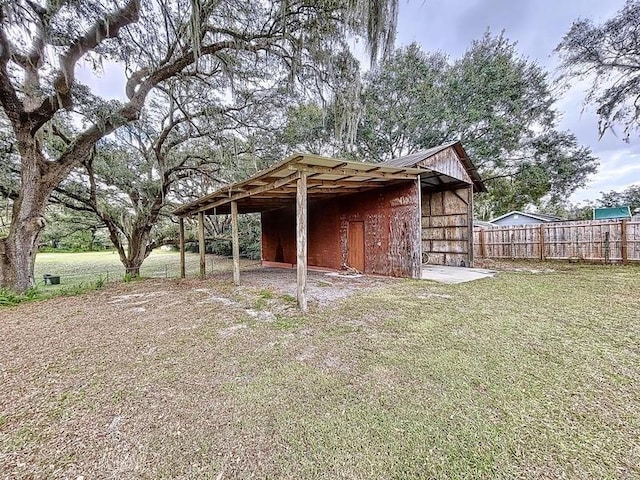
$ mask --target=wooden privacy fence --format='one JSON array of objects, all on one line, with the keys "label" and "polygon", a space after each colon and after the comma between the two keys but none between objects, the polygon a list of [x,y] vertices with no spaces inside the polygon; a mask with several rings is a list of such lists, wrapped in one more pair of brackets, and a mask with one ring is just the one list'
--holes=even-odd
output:
[{"label": "wooden privacy fence", "polygon": [[481,229],[477,226],[474,230],[474,255],[479,258],[558,260],[576,259],[600,262],[617,262],[640,261],[640,220],[611,220],[560,222]]}]

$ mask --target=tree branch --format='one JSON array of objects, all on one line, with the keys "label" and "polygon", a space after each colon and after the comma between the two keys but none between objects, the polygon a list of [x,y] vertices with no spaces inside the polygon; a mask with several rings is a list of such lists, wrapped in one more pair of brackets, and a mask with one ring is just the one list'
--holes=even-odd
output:
[{"label": "tree branch", "polygon": [[33,123],[31,130],[35,132],[54,115],[58,109],[71,107],[71,87],[75,79],[75,65],[85,54],[93,50],[106,39],[117,37],[121,28],[138,21],[139,17],[140,0],[128,0],[126,4],[119,10],[98,21],[83,35],[75,40],[59,58],[60,69],[53,81],[55,93],[45,99],[34,111],[29,113],[30,119]]}]

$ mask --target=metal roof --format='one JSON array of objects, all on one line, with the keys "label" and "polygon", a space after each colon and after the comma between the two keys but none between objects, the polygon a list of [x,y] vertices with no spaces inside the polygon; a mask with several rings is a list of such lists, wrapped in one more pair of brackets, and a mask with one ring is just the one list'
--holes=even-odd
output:
[{"label": "metal roof", "polygon": [[403,167],[416,167],[420,163],[447,149],[452,148],[462,163],[467,173],[473,182],[475,192],[486,192],[487,190],[474,164],[469,158],[460,141],[451,141],[434,147],[411,154],[384,162],[383,164],[392,166]]},{"label": "metal roof", "polygon": [[202,212],[209,214],[229,214],[231,201],[237,201],[239,213],[259,212],[290,205],[295,202],[296,192],[295,182],[303,171],[307,176],[307,194],[311,200],[327,198],[369,190],[401,182],[415,180],[422,174],[429,172],[429,169],[388,165],[383,163],[375,164],[343,160],[307,154],[294,154],[245,180],[221,188],[192,202],[185,204],[174,211],[175,215],[183,217]]}]

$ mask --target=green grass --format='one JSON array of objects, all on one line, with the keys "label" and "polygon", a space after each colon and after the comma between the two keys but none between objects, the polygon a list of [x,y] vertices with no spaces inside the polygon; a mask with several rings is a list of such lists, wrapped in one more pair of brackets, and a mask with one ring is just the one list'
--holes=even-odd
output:
[{"label": "green grass", "polygon": [[[39,253],[36,258],[35,275],[37,283],[42,284],[42,275],[48,273],[62,276],[62,282],[75,283],[96,279],[100,276],[107,278],[111,281],[123,279],[125,271],[117,253],[113,251],[105,251],[101,252],[65,253]],[[177,277],[179,273],[179,256],[177,252],[156,250],[144,261],[141,271],[141,276],[154,277]],[[187,261],[188,273],[194,276],[197,272],[199,257],[194,254],[187,254]]]},{"label": "green grass", "polygon": [[[553,265],[554,271],[542,273],[504,272],[493,278],[457,285],[408,280],[377,287],[300,317],[285,297],[271,289],[243,287],[238,306],[207,301],[208,293],[195,290],[204,286],[218,296],[225,296],[227,286],[208,281],[194,286],[170,281],[157,293],[152,317],[128,316],[126,303],[118,302],[119,320],[113,322],[113,305],[85,296],[81,306],[63,298],[64,329],[35,310],[10,310],[9,323],[0,323],[6,353],[0,361],[7,366],[0,399],[25,381],[29,393],[0,405],[0,458],[29,465],[26,476],[38,476],[59,458],[74,458],[59,468],[61,476],[117,473],[122,476],[205,478],[282,478],[414,479],[513,478],[640,478],[640,267]],[[245,311],[260,299],[264,308],[281,308],[274,322],[249,321]],[[122,417],[122,433],[110,437],[107,427],[116,414]],[[118,286],[119,294],[140,291],[146,282]],[[43,356],[38,347],[47,342],[58,346]]]},{"label": "green grass", "polygon": [[[0,290],[0,307],[12,306],[25,302],[59,296],[70,296],[101,289],[108,283],[121,281],[128,282],[136,280],[126,273],[117,253],[113,251],[103,251],[99,252],[51,252],[38,253],[34,270],[35,286],[23,294],[19,294],[4,289]],[[179,253],[174,251],[164,251],[157,249],[143,263],[141,270],[141,278],[179,278]],[[206,267],[208,273],[229,269],[231,260],[207,254]],[[199,254],[186,253],[186,277],[196,277],[199,273]],[[44,284],[43,274],[57,275],[61,277],[59,285]],[[247,265],[255,262],[241,258],[241,264]]]},{"label": "green grass", "polygon": [[[257,380],[236,392],[235,397],[259,403],[287,392],[279,405],[266,404],[260,414],[276,419],[278,432],[288,441],[280,460],[300,478],[503,478],[526,477],[612,478],[640,476],[640,334],[640,268],[559,266],[563,270],[550,274],[502,273],[499,278],[451,286],[409,281],[399,287],[375,291],[343,303],[340,307],[311,316],[306,322],[320,331],[313,342],[326,358],[341,358],[334,372],[295,363],[279,363]],[[276,327],[287,328],[292,323],[279,320]],[[272,412],[278,408],[286,409],[286,415]],[[424,291],[452,298],[424,295]],[[345,321],[357,326],[345,329]]]},{"label": "green grass", "polygon": [[[40,290],[46,292],[54,292],[71,285],[90,284],[100,281],[103,283],[115,281],[131,281],[125,274],[125,270],[116,251],[104,251],[102,252],[65,253],[39,253],[36,258],[35,271],[36,286]],[[159,249],[153,251],[143,263],[140,276],[148,278],[179,278],[179,253],[174,251],[163,251]],[[229,268],[230,260],[224,258],[207,255],[206,266],[208,273],[214,271],[225,270]],[[196,277],[199,272],[199,254],[186,253],[186,277]],[[43,274],[61,275],[61,285],[44,285]],[[241,260],[244,264],[252,262],[246,260]]]}]

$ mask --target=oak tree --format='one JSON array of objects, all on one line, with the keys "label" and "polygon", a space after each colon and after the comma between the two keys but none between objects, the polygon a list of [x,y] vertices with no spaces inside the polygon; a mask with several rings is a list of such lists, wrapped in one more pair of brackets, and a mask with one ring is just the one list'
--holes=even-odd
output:
[{"label": "oak tree", "polygon": [[[373,59],[380,52],[389,51],[393,43],[398,0],[353,1],[337,2],[332,0],[255,2],[247,0],[179,0],[71,1],[1,0],[0,5],[0,104],[10,124],[19,158],[19,192],[13,203],[11,223],[7,236],[0,240],[0,286],[22,291],[34,284],[33,270],[38,243],[44,224],[44,209],[52,191],[76,168],[90,159],[97,143],[121,127],[139,119],[149,97],[156,88],[174,79],[202,78],[225,79],[212,94],[222,97],[233,96],[236,87],[259,90],[267,86],[282,86],[311,71],[326,71],[322,61],[328,52],[347,48],[346,38],[351,35],[364,35]],[[106,60],[122,66],[127,76],[124,101],[105,100],[75,78],[78,65],[85,61],[99,66]],[[64,147],[60,152],[47,148],[47,137],[58,136],[66,127]],[[84,102],[88,94],[96,101]]]},{"label": "oak tree", "polygon": [[595,105],[599,120],[599,127],[601,135],[617,126],[622,126],[624,138],[628,140],[631,133],[640,129],[640,0],[627,0],[625,6],[612,18],[599,25],[588,19],[579,19],[573,22],[572,26],[556,49],[562,61],[561,70],[565,81],[584,80],[590,83],[585,102]]}]

